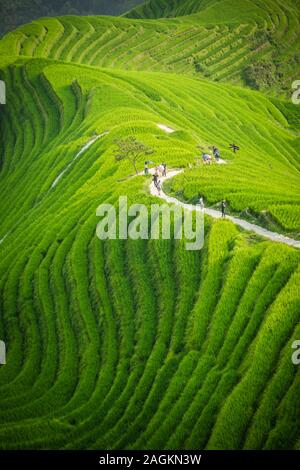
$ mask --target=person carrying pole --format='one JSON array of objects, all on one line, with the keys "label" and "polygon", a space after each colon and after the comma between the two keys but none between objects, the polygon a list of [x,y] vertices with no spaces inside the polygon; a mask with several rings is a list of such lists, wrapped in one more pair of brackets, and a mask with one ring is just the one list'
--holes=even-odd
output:
[{"label": "person carrying pole", "polygon": [[222,218],[225,218],[226,216],[226,202],[224,199],[221,204]]}]

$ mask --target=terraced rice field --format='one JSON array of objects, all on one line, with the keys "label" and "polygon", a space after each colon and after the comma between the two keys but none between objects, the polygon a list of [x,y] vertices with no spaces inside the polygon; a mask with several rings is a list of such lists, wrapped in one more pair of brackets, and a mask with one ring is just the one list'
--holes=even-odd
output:
[{"label": "terraced rice field", "polygon": [[[287,102],[227,83],[217,83],[194,74],[191,57],[196,52],[210,57],[216,74],[224,53],[223,44],[235,44],[231,52],[252,61],[243,51],[255,22],[235,21],[234,27],[225,19],[212,25],[205,9],[196,16],[151,21],[125,18],[69,17],[40,20],[7,35],[0,43],[1,80],[5,80],[8,93],[6,107],[1,107],[0,228],[0,338],[7,342],[7,364],[0,367],[0,449],[300,449],[299,368],[291,362],[291,344],[299,338],[299,251],[241,231],[228,221],[205,220],[205,245],[202,251],[186,252],[183,240],[98,241],[96,209],[103,202],[114,202],[125,193],[131,201],[148,205],[158,200],[149,194],[149,180],[142,176],[131,178],[133,171],[127,162],[116,163],[113,152],[115,139],[133,135],[154,149],[155,162],[167,161],[168,167],[185,167],[185,173],[172,181],[169,190],[190,201],[203,194],[212,206],[226,196],[232,211],[264,217],[287,233],[299,234],[299,134],[296,111]],[[195,163],[195,146],[217,144],[228,164],[188,168]],[[281,11],[296,8],[288,3],[268,1],[263,26],[275,22],[271,6],[276,5],[279,25],[286,20]],[[235,55],[228,55],[228,68],[222,68],[220,80],[225,82],[241,72]],[[192,10],[174,10],[174,15],[197,12],[197,5],[214,7],[217,2],[189,2]],[[242,149],[235,157],[227,147],[234,139]],[[299,26],[295,18],[289,41]],[[168,134],[159,124],[176,131]]]}]

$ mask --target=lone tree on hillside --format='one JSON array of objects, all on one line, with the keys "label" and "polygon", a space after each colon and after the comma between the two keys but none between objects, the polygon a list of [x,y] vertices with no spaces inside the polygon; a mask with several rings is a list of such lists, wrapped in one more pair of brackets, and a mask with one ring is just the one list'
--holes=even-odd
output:
[{"label": "lone tree on hillside", "polygon": [[122,161],[128,159],[133,166],[135,170],[136,174],[138,174],[137,163],[144,157],[153,153],[153,149],[140,142],[135,138],[135,137],[131,136],[124,139],[120,139],[115,141],[115,143],[118,147],[115,152],[115,157],[116,161]]}]

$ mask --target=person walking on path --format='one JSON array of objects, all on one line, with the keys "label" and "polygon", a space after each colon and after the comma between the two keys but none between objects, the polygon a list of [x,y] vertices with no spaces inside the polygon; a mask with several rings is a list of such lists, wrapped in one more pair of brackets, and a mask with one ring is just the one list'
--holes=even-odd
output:
[{"label": "person walking on path", "polygon": [[161,196],[161,182],[160,179],[157,183],[156,187],[157,189],[158,195]]},{"label": "person walking on path", "polygon": [[199,200],[199,205],[201,210],[204,210],[204,200],[202,196],[201,196]]},{"label": "person walking on path", "polygon": [[148,175],[149,174],[149,170],[148,163],[146,160],[144,170],[145,175]]},{"label": "person walking on path", "polygon": [[167,176],[167,166],[164,162],[162,165],[163,169],[162,176],[165,177]]},{"label": "person walking on path", "polygon": [[221,204],[222,218],[225,218],[226,216],[226,202],[224,199]]},{"label": "person walking on path", "polygon": [[217,147],[213,146],[213,154],[217,162],[219,162],[219,161],[221,157],[219,149]]}]

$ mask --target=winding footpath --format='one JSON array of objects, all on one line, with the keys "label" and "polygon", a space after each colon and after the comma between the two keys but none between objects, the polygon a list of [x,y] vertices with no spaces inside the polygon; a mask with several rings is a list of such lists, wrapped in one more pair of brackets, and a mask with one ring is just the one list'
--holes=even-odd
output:
[{"label": "winding footpath", "polygon": [[[229,220],[235,224],[243,228],[244,230],[251,231],[274,242],[280,242],[295,248],[300,248],[300,241],[295,240],[280,234],[265,229],[259,226],[233,216],[226,216],[226,220]],[[152,196],[159,197],[162,199],[171,204],[175,204],[184,208],[188,210],[197,210],[197,206],[192,204],[183,203],[174,197],[169,196],[161,189],[160,196],[157,190],[152,181],[150,188],[150,192]],[[213,209],[205,208],[204,210],[205,214],[217,219],[221,219],[223,214],[219,211]],[[179,170],[170,170],[167,176],[160,178],[161,183],[176,176],[184,171],[183,169]],[[200,205],[199,208],[200,211]]]}]

